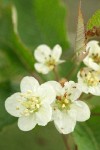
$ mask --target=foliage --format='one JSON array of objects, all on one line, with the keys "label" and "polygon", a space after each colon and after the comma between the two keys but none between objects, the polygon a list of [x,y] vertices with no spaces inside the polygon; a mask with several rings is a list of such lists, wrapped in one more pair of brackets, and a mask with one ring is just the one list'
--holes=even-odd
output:
[{"label": "foliage", "polygon": [[[66,35],[66,9],[62,1],[58,0],[19,0],[21,1],[15,0],[2,0],[2,3],[0,0],[0,130],[2,131],[0,134],[1,139],[0,146],[2,150],[6,150],[3,144],[7,145],[7,148],[11,150],[16,149],[22,150],[21,144],[31,141],[31,146],[30,150],[34,148],[38,150],[43,149],[50,149],[55,150],[55,148],[59,150],[64,148],[62,141],[60,137],[53,128],[49,125],[44,130],[39,128],[35,129],[32,133],[22,133],[15,127],[9,126],[17,120],[12,117],[5,111],[4,104],[5,99],[13,93],[19,90],[19,83],[22,77],[26,75],[32,75],[34,71],[34,63],[35,61],[33,56],[33,52],[36,46],[43,43],[47,44],[51,47],[58,43],[62,46],[63,50],[67,50],[69,46],[68,41]],[[100,124],[100,120],[98,116],[93,116],[90,120],[83,124],[78,124],[75,131],[73,135],[79,150],[99,150],[100,144],[100,129],[99,131]],[[91,29],[95,26],[100,26],[100,10],[98,10],[89,21],[87,25],[87,29]],[[59,70],[60,75],[65,76],[68,74],[68,71],[75,67],[72,63],[67,61]],[[92,102],[88,102],[90,106],[95,107],[92,112],[92,113],[96,112],[100,112],[97,106],[100,105],[99,98],[93,97]],[[15,32],[15,27],[12,16],[12,11],[14,5],[16,9],[18,16],[17,20],[18,32]],[[43,80],[54,78],[51,72],[48,76],[39,76]],[[82,32],[84,32],[83,20],[82,16],[80,16],[82,28]],[[41,137],[47,140],[48,145],[45,145],[43,139],[41,143]],[[5,134],[7,139],[6,144],[1,141],[5,139]],[[24,149],[29,149],[30,144],[27,146],[25,145]],[[84,37],[83,37],[81,47],[84,45]],[[39,131],[40,137],[36,136]],[[38,147],[40,141],[40,145],[44,145],[44,146]],[[11,146],[12,139],[14,144]],[[76,34],[79,35],[79,29]],[[76,51],[79,51],[79,48],[76,48]],[[2,130],[5,126],[5,130],[3,132]],[[21,143],[19,146],[16,144]],[[12,138],[8,140],[10,136]],[[80,37],[84,36],[83,34]]]},{"label": "foliage", "polygon": [[98,10],[94,13],[94,14],[89,20],[87,24],[87,29],[89,30],[93,28],[94,26],[99,27],[100,27],[100,9]]}]

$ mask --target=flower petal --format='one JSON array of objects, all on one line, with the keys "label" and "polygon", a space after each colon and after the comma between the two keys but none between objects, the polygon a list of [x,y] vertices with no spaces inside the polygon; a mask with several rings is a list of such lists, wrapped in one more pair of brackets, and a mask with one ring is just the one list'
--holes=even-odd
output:
[{"label": "flower petal", "polygon": [[81,89],[80,84],[76,83],[73,81],[68,81],[70,82],[66,82],[64,88],[67,93],[72,101],[77,100],[80,96],[82,92],[80,89],[80,87]]},{"label": "flower petal", "polygon": [[62,88],[61,84],[55,81],[48,81],[47,83],[51,85],[55,91],[57,96],[62,95]]},{"label": "flower petal", "polygon": [[95,71],[99,71],[100,69],[100,65],[99,65],[93,61],[91,57],[87,56],[83,61],[85,65],[95,70]]},{"label": "flower petal", "polygon": [[38,89],[37,93],[40,98],[42,102],[43,103],[47,104],[51,104],[55,99],[56,98],[56,94],[54,90],[51,85],[47,84],[49,83],[45,83],[41,85]]},{"label": "flower petal", "polygon": [[99,82],[98,86],[92,87],[89,88],[89,93],[94,94],[92,95],[100,96],[100,84]]},{"label": "flower petal", "polygon": [[63,112],[59,110],[58,110],[56,114],[55,112],[55,116],[53,113],[54,117],[53,115],[55,125],[58,131],[63,134],[68,134],[72,132],[73,132],[74,129],[76,124],[76,120],[70,116],[67,112]]},{"label": "flower petal", "polygon": [[83,79],[80,74],[80,70],[77,75],[78,80],[78,84],[79,83],[81,88],[80,89],[81,91],[87,94],[89,93],[89,88],[86,83],[84,83]]},{"label": "flower petal", "polygon": [[96,71],[99,71],[100,69],[100,65],[94,61],[92,57],[94,53],[95,54],[98,55],[96,54],[100,55],[100,49],[99,42],[94,40],[93,40],[87,43],[86,51],[87,50],[89,50],[89,53],[88,54],[83,61],[84,63],[84,64],[93,69]]},{"label": "flower petal", "polygon": [[32,77],[27,76],[23,78],[20,85],[21,91],[22,92],[24,92],[22,93],[29,91],[27,90],[32,90],[30,91],[35,92],[39,86],[39,82],[33,77]]},{"label": "flower petal", "polygon": [[37,113],[36,111],[36,117],[38,125],[44,126],[47,125],[48,122],[51,121],[52,114],[52,110],[51,106],[46,104],[46,105],[41,107]]},{"label": "flower petal", "polygon": [[[87,94],[90,93],[94,95],[100,96],[100,84],[98,79],[97,85],[89,86],[85,81],[84,83],[84,79],[81,77],[80,72],[79,70],[77,77],[78,77],[78,82],[80,85],[80,87],[81,91]],[[95,73],[95,76],[97,76],[97,79],[98,77]],[[88,69],[87,67],[86,69]],[[94,70],[94,72],[95,72],[95,71]],[[99,78],[100,80],[100,77]],[[94,81],[95,81],[95,80],[94,79]]]},{"label": "flower petal", "polygon": [[20,117],[21,116],[21,112],[25,109],[24,108],[19,101],[23,101],[24,100],[23,97],[22,98],[20,94],[22,93],[16,93],[6,99],[5,104],[5,108],[9,114],[10,114],[16,117]]},{"label": "flower petal", "polygon": [[97,52],[100,51],[99,41],[91,40],[93,41],[88,42],[87,45],[86,49],[88,49],[86,50],[90,49],[89,53],[93,52]]},{"label": "flower petal", "polygon": [[58,62],[62,53],[62,47],[61,49],[60,44],[59,46],[58,44],[54,46],[52,53],[52,57]]},{"label": "flower petal", "polygon": [[20,117],[18,120],[18,127],[23,131],[28,131],[33,129],[36,125],[36,120],[35,115],[30,115],[26,117],[24,116]]},{"label": "flower petal", "polygon": [[47,66],[45,64],[39,63],[35,63],[34,67],[35,67],[36,70],[40,73],[44,74],[48,74],[50,70],[51,72],[51,69]]},{"label": "flower petal", "polygon": [[76,120],[82,122],[88,120],[90,117],[90,110],[87,104],[81,101],[75,101],[71,106],[72,109],[76,111],[77,115],[76,116]]},{"label": "flower petal", "polygon": [[51,55],[51,49],[46,45],[41,45],[37,47],[34,53],[34,55],[37,61],[43,63],[47,60],[45,59],[48,59],[49,55]]}]

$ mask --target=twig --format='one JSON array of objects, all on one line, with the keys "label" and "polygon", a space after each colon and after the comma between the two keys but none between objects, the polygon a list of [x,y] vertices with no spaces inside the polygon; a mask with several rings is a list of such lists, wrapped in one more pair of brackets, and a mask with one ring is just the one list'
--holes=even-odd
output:
[{"label": "twig", "polygon": [[66,147],[66,150],[71,150],[68,142],[68,134],[67,136],[62,134],[62,136],[64,143]]},{"label": "twig", "polygon": [[75,143],[75,150],[78,150],[78,147]]},{"label": "twig", "polygon": [[86,100],[90,99],[94,96],[92,95],[87,95],[89,96],[85,97]]},{"label": "twig", "polygon": [[100,113],[92,113],[93,116],[100,116]]},{"label": "twig", "polygon": [[43,80],[37,73],[33,72],[32,71],[31,75],[38,80],[39,83],[43,83]]},{"label": "twig", "polygon": [[59,78],[56,66],[53,70],[55,77],[56,81],[59,81]]}]

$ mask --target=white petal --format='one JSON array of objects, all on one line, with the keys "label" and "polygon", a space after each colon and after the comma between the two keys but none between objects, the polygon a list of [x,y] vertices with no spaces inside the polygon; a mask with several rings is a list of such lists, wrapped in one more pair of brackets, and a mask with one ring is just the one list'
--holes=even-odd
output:
[{"label": "white petal", "polygon": [[83,60],[84,64],[93,69],[96,71],[99,71],[100,69],[100,65],[93,61],[92,57],[92,53],[97,54],[99,54],[100,56],[100,49],[99,42],[97,41],[93,41],[95,40],[88,42],[86,49],[90,51],[89,52],[86,58]]},{"label": "white petal", "polygon": [[92,95],[100,96],[100,82],[99,85],[94,87],[90,87],[89,89],[89,93],[94,94]]},{"label": "white petal", "polygon": [[39,86],[39,82],[33,77],[31,77],[27,76],[23,78],[20,85],[21,91],[22,93],[23,91],[23,93],[28,91],[29,90],[33,92],[35,92]]},{"label": "white petal", "polygon": [[7,112],[16,117],[20,117],[21,116],[21,112],[25,109],[24,108],[19,101],[21,100],[21,101],[25,100],[19,95],[22,93],[16,93],[6,99],[5,103],[5,107],[7,111]]},{"label": "white petal", "polygon": [[80,90],[83,92],[87,94],[89,93],[89,86],[88,88],[87,84],[84,83],[83,79],[80,75],[80,70],[77,75],[79,86],[80,84]]},{"label": "white petal", "polygon": [[20,117],[18,120],[18,127],[23,131],[28,131],[33,129],[36,125],[36,120],[35,115],[31,115],[26,117],[24,116]]},{"label": "white petal", "polygon": [[66,112],[56,111],[58,112],[54,114],[56,115],[52,118],[54,118],[54,122],[57,129],[60,133],[64,134],[68,134],[74,131],[75,126],[76,124],[76,120],[73,118]]},{"label": "white petal", "polygon": [[49,83],[45,83],[41,85],[38,89],[37,93],[40,98],[42,102],[43,103],[47,104],[51,104],[55,99],[56,98],[56,94],[54,90],[51,85],[47,84]]},{"label": "white petal", "polygon": [[51,49],[46,45],[41,45],[37,47],[34,53],[34,55],[37,61],[40,62],[44,63],[46,60],[46,58],[47,60],[50,54],[51,56]]},{"label": "white petal", "polygon": [[66,82],[64,87],[66,92],[67,92],[68,95],[71,95],[69,96],[72,101],[77,100],[80,96],[82,92],[80,89],[81,88],[80,84],[76,83],[73,81],[68,81],[70,82]]},{"label": "white petal", "polygon": [[36,112],[36,117],[38,125],[44,126],[47,125],[48,122],[51,121],[52,113],[52,109],[50,105],[44,105],[46,106],[42,106],[39,110],[40,111]]},{"label": "white petal", "polygon": [[66,62],[65,60],[59,60],[58,64],[60,64]]},{"label": "white petal", "polygon": [[85,65],[95,70],[95,71],[99,71],[100,69],[100,65],[99,65],[93,61],[91,57],[87,56],[83,61]]},{"label": "white petal", "polygon": [[88,120],[90,117],[90,110],[87,104],[81,101],[75,101],[71,106],[72,109],[76,111],[77,115],[76,116],[76,120],[81,122],[84,121]]},{"label": "white petal", "polygon": [[39,63],[35,63],[35,65],[34,66],[37,71],[38,72],[43,74],[47,74],[50,73],[48,72],[52,70],[47,66],[45,64]]},{"label": "white petal", "polygon": [[62,47],[61,49],[60,45],[56,44],[58,45],[54,45],[56,46],[54,47],[52,53],[52,57],[57,61],[59,61],[60,57],[62,53]]},{"label": "white petal", "polygon": [[55,81],[48,81],[47,83],[51,85],[55,91],[57,96],[62,95],[62,88],[61,84]]},{"label": "white petal", "polygon": [[80,73],[79,71],[77,76],[78,78],[78,83],[80,84],[80,88],[83,92],[87,94],[90,93],[94,95],[100,96],[100,84],[99,82],[97,86],[89,86],[85,83],[84,83],[83,79],[80,75]]},{"label": "white petal", "polygon": [[91,48],[90,49],[90,53],[91,51],[96,52],[100,50],[99,42],[94,40],[93,40],[89,42],[88,41],[86,48],[87,49]]}]

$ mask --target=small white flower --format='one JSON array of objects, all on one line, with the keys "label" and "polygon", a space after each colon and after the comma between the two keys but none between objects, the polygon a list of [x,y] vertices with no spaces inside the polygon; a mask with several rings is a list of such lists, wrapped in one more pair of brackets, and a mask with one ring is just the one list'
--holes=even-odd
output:
[{"label": "small white flower", "polygon": [[83,61],[85,65],[91,68],[96,71],[100,71],[100,46],[98,41],[93,41],[95,40],[88,42],[86,49],[90,52],[88,54]]},{"label": "small white flower", "polygon": [[54,102],[52,103],[52,107],[53,111],[52,120],[54,120],[54,123],[57,129],[60,133],[67,134],[71,132],[73,132],[74,129],[76,124],[76,121],[81,121],[79,122],[86,121],[90,116],[90,110],[87,104],[82,101],[78,100],[77,100],[80,96],[81,95],[81,91],[79,90],[80,86],[72,81],[66,82],[64,87],[61,87],[61,86],[58,82],[54,81],[49,81],[48,84],[52,85],[52,86],[55,90],[56,94],[56,98]]},{"label": "small white flower", "polygon": [[77,76],[78,78],[78,82],[81,86],[82,93],[83,92],[87,94],[90,93],[94,95],[100,96],[100,74],[98,72],[91,69],[87,67],[85,67],[83,68],[79,71]]},{"label": "small white flower", "polygon": [[46,74],[50,71],[54,69],[56,65],[57,65],[64,62],[64,60],[60,60],[60,57],[62,53],[62,48],[58,45],[56,45],[53,49],[52,51],[47,45],[41,45],[37,47],[34,54],[35,57],[38,62],[39,63],[35,63],[35,68],[39,73]]},{"label": "small white flower", "polygon": [[37,124],[43,126],[45,126],[51,119],[52,113],[52,109],[50,105],[55,99],[55,93],[53,89],[50,85],[48,85],[45,83],[41,85],[40,86],[38,82],[35,78],[31,77],[24,77],[21,82],[20,89],[21,87],[21,93],[16,93],[9,97],[7,99],[5,102],[5,107],[7,111],[7,112],[16,117],[19,117],[18,121],[18,125],[21,130],[26,131],[32,130],[36,125]]}]

